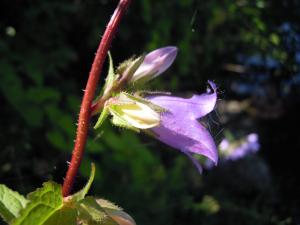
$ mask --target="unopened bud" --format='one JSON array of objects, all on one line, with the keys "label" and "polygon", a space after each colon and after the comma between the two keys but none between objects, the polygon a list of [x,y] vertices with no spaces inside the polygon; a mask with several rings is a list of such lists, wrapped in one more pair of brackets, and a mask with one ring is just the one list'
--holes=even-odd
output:
[{"label": "unopened bud", "polygon": [[162,73],[168,69],[175,59],[177,54],[177,48],[173,46],[167,46],[169,47],[165,47],[157,49],[147,54],[143,62],[137,70],[136,70],[131,79],[130,82],[145,82],[154,78]]}]

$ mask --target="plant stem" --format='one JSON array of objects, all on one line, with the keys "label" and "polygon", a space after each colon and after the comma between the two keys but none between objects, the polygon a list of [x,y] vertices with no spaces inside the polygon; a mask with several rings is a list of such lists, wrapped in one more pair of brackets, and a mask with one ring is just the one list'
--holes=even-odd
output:
[{"label": "plant stem", "polygon": [[65,198],[70,195],[73,185],[76,176],[83,157],[84,152],[84,148],[86,143],[89,126],[89,123],[91,111],[91,107],[95,92],[106,56],[109,48],[122,18],[129,5],[132,0],[120,0],[118,5],[113,14],[107,26],[98,48],[90,71],[80,110],[77,128],[76,138],[71,161],[63,184],[62,193]]}]

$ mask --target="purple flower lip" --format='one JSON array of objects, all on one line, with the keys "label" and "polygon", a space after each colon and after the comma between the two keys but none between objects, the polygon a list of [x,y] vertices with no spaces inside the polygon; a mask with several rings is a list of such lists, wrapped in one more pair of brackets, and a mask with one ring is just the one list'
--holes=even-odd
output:
[{"label": "purple flower lip", "polygon": [[140,81],[145,79],[147,81],[152,79],[164,72],[169,68],[174,61],[177,55],[177,47],[173,46],[168,46],[166,47],[160,48],[153,51],[147,54],[143,62],[133,75],[130,81],[131,82],[135,82]]},{"label": "purple flower lip", "polygon": [[210,90],[203,94],[199,95],[194,95],[189,99],[170,96],[149,96],[146,98],[153,103],[167,110],[168,111],[161,114],[161,121],[158,127],[151,128],[151,131],[157,135],[157,139],[168,145],[181,151],[189,157],[200,172],[203,170],[197,160],[191,155],[194,153],[204,155],[214,162],[214,164],[217,164],[218,160],[217,148],[212,137],[205,127],[198,122],[198,119],[205,116],[214,109],[217,99],[216,86],[213,82],[209,81]]}]

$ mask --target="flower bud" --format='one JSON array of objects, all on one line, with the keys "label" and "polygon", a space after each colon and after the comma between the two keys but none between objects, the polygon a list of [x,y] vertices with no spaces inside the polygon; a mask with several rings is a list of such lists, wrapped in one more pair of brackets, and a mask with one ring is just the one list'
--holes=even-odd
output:
[{"label": "flower bud", "polygon": [[157,49],[147,54],[143,62],[137,70],[136,70],[131,79],[130,82],[145,82],[154,78],[162,73],[168,69],[175,59],[177,54],[177,48],[173,46],[167,46],[169,47],[165,47]]}]

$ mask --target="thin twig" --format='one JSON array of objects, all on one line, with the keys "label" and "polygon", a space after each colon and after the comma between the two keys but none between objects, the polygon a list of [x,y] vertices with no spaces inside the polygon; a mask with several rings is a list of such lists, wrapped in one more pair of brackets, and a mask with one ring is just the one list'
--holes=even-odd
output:
[{"label": "thin twig", "polygon": [[80,111],[77,128],[76,138],[71,160],[63,185],[62,193],[64,197],[70,195],[76,175],[82,160],[88,132],[89,127],[89,123],[91,111],[91,107],[95,92],[106,56],[109,48],[122,18],[129,5],[132,0],[120,0],[118,5],[107,26],[98,48],[95,58],[90,71],[89,76],[83,98],[81,106]]}]

